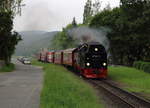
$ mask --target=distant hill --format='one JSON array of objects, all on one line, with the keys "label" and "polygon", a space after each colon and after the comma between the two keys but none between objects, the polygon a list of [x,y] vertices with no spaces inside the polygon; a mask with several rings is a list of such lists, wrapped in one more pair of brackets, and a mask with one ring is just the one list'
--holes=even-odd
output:
[{"label": "distant hill", "polygon": [[32,55],[42,48],[48,48],[50,44],[50,41],[56,33],[59,33],[56,31],[52,32],[38,31],[22,31],[24,32],[19,32],[19,33],[22,37],[23,40],[17,45],[15,55],[18,56],[30,56]]}]

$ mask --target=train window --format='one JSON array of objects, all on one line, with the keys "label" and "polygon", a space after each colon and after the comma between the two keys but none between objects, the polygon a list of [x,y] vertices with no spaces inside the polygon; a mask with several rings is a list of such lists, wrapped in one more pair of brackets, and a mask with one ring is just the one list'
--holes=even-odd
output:
[{"label": "train window", "polygon": [[89,45],[85,44],[78,47],[80,48],[78,50],[82,52],[87,52],[88,50],[88,46]]},{"label": "train window", "polygon": [[87,46],[83,46],[81,50],[83,52],[87,52],[88,48]]}]

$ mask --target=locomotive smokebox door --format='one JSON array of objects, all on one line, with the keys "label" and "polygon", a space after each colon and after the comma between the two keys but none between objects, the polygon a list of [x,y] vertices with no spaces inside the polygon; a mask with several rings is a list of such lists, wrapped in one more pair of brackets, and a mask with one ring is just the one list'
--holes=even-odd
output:
[{"label": "locomotive smokebox door", "polygon": [[98,70],[93,70],[93,74],[99,74],[101,72]]}]

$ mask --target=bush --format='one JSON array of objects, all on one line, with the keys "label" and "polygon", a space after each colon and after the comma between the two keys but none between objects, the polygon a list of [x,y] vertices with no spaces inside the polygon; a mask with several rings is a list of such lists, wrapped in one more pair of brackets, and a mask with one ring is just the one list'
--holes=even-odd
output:
[{"label": "bush", "polygon": [[134,61],[133,67],[135,67],[136,68],[144,71],[150,73],[150,62],[136,61],[135,63]]},{"label": "bush", "polygon": [[11,71],[15,70],[15,65],[11,63],[12,64],[10,64],[6,66],[4,66],[0,68],[0,72],[13,72]]}]

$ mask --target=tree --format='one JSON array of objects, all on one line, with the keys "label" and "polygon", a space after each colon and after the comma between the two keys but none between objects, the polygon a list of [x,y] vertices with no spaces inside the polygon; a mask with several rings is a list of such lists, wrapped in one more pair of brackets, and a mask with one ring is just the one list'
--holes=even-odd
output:
[{"label": "tree", "polygon": [[15,14],[19,12],[20,12],[21,0],[1,0],[0,3],[0,59],[4,60],[6,65],[10,65],[8,64],[10,63],[12,54],[14,53],[15,47],[21,39],[21,36],[16,32],[12,32],[13,26],[13,19]]},{"label": "tree", "polygon": [[84,9],[83,20],[83,24],[88,24],[93,14],[92,5],[92,1],[91,0],[87,0],[86,5],[85,3]]},{"label": "tree", "polygon": [[72,26],[75,27],[77,27],[77,23],[75,17],[74,17],[72,22]]},{"label": "tree", "polygon": [[98,0],[95,0],[93,4],[92,1],[93,0],[87,0],[87,1],[84,7],[83,21],[83,22],[84,25],[88,25],[92,19],[92,17],[100,12],[100,10],[102,2]]},{"label": "tree", "polygon": [[21,6],[25,6],[23,5],[21,5],[22,0],[1,0],[0,3],[0,10],[4,10],[8,11],[8,10],[13,12],[13,14],[21,13]]},{"label": "tree", "polygon": [[96,1],[93,3],[92,11],[93,9],[93,15],[95,15],[99,13],[100,11],[101,6],[102,2],[98,0],[94,0]]},{"label": "tree", "polygon": [[98,14],[94,16],[90,23],[90,26],[93,27],[107,27],[111,28],[111,32],[107,35],[110,41],[110,50],[116,64],[119,64],[132,65],[134,61],[143,60],[150,60],[150,35],[149,37],[150,31],[150,21],[149,23],[150,17],[150,2],[146,0],[121,0],[121,4],[120,7],[112,9],[113,10],[104,10]]},{"label": "tree", "polygon": [[111,10],[111,7],[109,2],[104,9],[105,10]]}]

